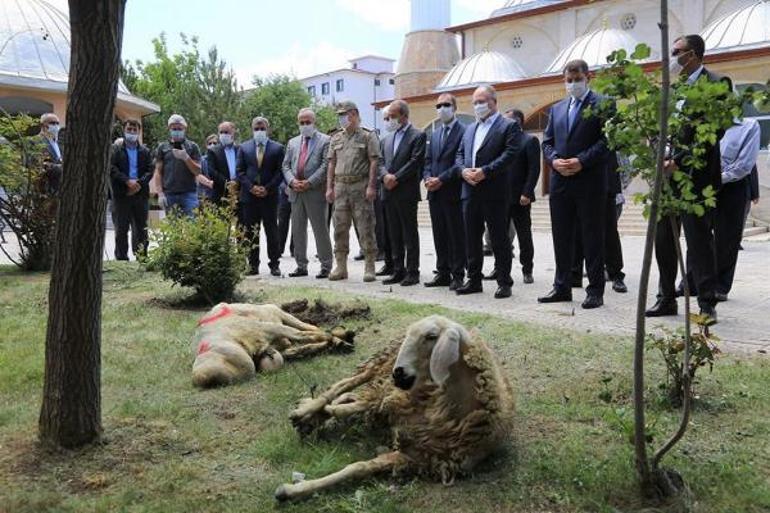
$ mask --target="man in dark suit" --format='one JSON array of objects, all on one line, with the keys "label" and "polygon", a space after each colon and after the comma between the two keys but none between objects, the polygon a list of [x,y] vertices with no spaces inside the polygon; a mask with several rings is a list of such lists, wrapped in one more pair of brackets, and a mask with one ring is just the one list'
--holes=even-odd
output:
[{"label": "man in dark suit", "polygon": [[110,180],[112,199],[112,215],[115,232],[115,259],[128,261],[128,231],[131,230],[131,246],[135,257],[146,254],[147,246],[147,223],[149,208],[149,183],[153,176],[153,160],[149,149],[138,141],[141,125],[140,120],[128,119],[124,122],[124,131],[123,142],[114,146],[111,153]]},{"label": "man in dark suit", "polygon": [[277,219],[279,185],[283,179],[282,168],[284,157],[284,146],[268,138],[269,122],[265,117],[255,117],[252,122],[253,138],[240,146],[237,155],[236,169],[240,186],[241,220],[247,241],[252,244],[249,256],[250,274],[259,274],[259,237],[260,225],[264,227],[267,243],[267,251],[271,275],[280,277],[279,260],[281,255]]},{"label": "man in dark suit", "polygon": [[509,175],[512,163],[521,149],[518,133],[521,129],[517,124],[501,116],[497,108],[497,97],[495,89],[490,86],[480,86],[474,91],[473,98],[474,111],[477,121],[466,128],[457,152],[454,173],[464,181],[461,194],[466,234],[466,248],[468,259],[468,279],[464,285],[456,290],[457,294],[462,295],[482,292],[483,236],[485,223],[489,230],[497,273],[498,288],[494,298],[510,298],[513,281],[510,275],[512,262],[511,243],[508,233],[510,196],[510,184]]},{"label": "man in dark suit", "polygon": [[236,127],[234,123],[229,121],[223,121],[218,128],[218,132],[219,144],[208,150],[206,160],[209,177],[213,182],[213,187],[210,198],[213,203],[217,204],[227,199],[227,188],[230,183],[237,183],[236,159],[237,160],[238,145],[235,141]]},{"label": "man in dark suit", "polygon": [[386,209],[393,260],[393,274],[390,278],[383,280],[383,285],[399,283],[403,286],[410,286],[419,283],[419,239],[417,221],[417,206],[420,199],[420,181],[425,158],[426,134],[409,123],[409,106],[404,100],[395,100],[388,106],[390,134],[381,141],[381,151],[382,157],[379,178],[383,185],[383,200]]},{"label": "man in dark suit", "polygon": [[447,92],[439,96],[436,104],[437,114],[441,124],[434,129],[426,156],[423,177],[427,190],[436,258],[437,273],[433,280],[425,283],[425,287],[439,287],[448,286],[453,292],[463,285],[466,264],[465,235],[461,198],[462,180],[453,172],[457,150],[462,140],[466,127],[456,117],[456,98]]},{"label": "man in dark suit", "polygon": [[49,194],[56,194],[59,190],[61,182],[63,169],[63,152],[59,143],[60,122],[58,117],[52,113],[46,113],[41,116],[40,121],[40,131],[36,141],[40,149],[40,153],[42,161],[42,165],[45,172],[45,187]]},{"label": "man in dark suit", "polygon": [[531,228],[531,205],[535,200],[535,187],[540,176],[541,154],[540,142],[536,137],[523,131],[524,123],[524,113],[517,109],[509,109],[504,115],[516,121],[521,129],[519,136],[521,140],[521,147],[511,168],[511,196],[510,217],[513,222],[519,243],[519,257],[522,267],[523,281],[527,284],[533,283],[533,269],[534,247]]},{"label": "man in dark suit", "polygon": [[605,199],[607,194],[606,163],[609,152],[603,130],[603,120],[595,114],[588,117],[583,116],[585,109],[597,110],[602,99],[588,88],[589,72],[587,63],[582,60],[572,60],[564,67],[564,77],[568,97],[552,106],[544,136],[543,151],[546,160],[552,169],[550,183],[550,207],[556,268],[553,289],[545,296],[538,298],[540,303],[565,302],[572,301],[570,278],[574,257],[576,229],[580,228],[588,272],[589,282],[586,299],[581,303],[584,310],[602,306],[605,285],[604,274],[604,249]]},{"label": "man in dark suit", "polygon": [[[681,224],[684,228],[688,251],[688,264],[696,286],[701,313],[716,321],[715,296],[717,282],[716,255],[713,231],[714,215],[709,209],[702,218],[692,214],[681,215]],[[679,237],[679,219],[673,227],[669,216],[658,223],[655,245],[656,258],[660,275],[658,299],[655,305],[646,312],[647,317],[677,315],[677,305],[675,297],[675,283],[678,266],[674,243],[675,238]],[[700,196],[705,188],[711,186],[715,192],[719,190],[721,183],[721,161],[719,143],[707,147],[705,155],[706,166],[698,171],[685,165],[700,120],[696,117],[686,123],[681,133],[675,135],[673,159],[666,161],[666,173],[672,173],[678,169],[690,176],[693,184],[692,191]],[[730,79],[710,72],[702,64],[705,51],[705,43],[699,35],[689,35],[679,38],[673,43],[671,64],[674,76],[678,75],[692,85],[698,80],[725,83],[725,94],[729,94],[732,86]],[[717,139],[721,139],[723,132],[719,132]]]}]

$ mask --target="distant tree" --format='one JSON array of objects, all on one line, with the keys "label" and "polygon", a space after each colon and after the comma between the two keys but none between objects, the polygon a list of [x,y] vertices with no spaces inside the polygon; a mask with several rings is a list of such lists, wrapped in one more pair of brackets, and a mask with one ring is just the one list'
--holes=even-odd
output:
[{"label": "distant tree", "polygon": [[100,359],[102,280],[102,265],[107,194],[107,170],[110,147],[110,134],[119,77],[125,6],[125,0],[69,0],[71,35],[71,57],[67,103],[68,145],[60,192],[48,302],[49,310],[46,340],[44,385],[39,427],[40,440],[47,445],[70,448],[81,446],[97,440],[101,432]]}]

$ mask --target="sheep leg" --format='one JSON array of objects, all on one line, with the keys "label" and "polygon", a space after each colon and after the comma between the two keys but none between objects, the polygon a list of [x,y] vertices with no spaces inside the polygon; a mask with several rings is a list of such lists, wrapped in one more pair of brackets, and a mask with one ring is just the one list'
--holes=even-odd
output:
[{"label": "sheep leg", "polygon": [[298,319],[292,315],[282,310],[278,310],[280,311],[279,315],[283,325],[297,329],[303,331],[312,331],[317,332],[322,330],[318,327],[304,322]]},{"label": "sheep leg", "polygon": [[355,401],[346,403],[327,405],[324,409],[325,413],[332,417],[341,418],[353,415],[367,410],[371,406],[363,402]]},{"label": "sheep leg", "polygon": [[283,484],[275,492],[276,499],[280,501],[286,501],[303,499],[317,492],[331,488],[353,480],[360,480],[378,474],[384,473],[407,463],[407,458],[398,451],[394,451],[378,456],[372,460],[355,462],[334,473],[318,479],[304,481],[294,484]]},{"label": "sheep leg", "polygon": [[341,395],[354,389],[370,380],[373,374],[368,368],[367,370],[351,377],[339,381],[315,398],[311,398],[303,399],[297,408],[290,413],[289,417],[295,427],[302,433],[308,433],[312,431],[326,419],[324,408]]},{"label": "sheep leg", "polygon": [[323,352],[335,349],[343,349],[345,350],[352,349],[351,345],[344,341],[335,337],[329,337],[328,340],[321,342],[316,342],[302,343],[297,345],[293,345],[285,349],[281,350],[281,352],[285,359],[289,360],[302,358]]}]

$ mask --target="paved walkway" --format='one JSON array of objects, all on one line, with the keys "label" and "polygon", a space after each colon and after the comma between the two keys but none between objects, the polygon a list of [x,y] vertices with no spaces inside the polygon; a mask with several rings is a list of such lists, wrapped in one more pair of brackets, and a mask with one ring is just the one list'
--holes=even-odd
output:
[{"label": "paved walkway", "polygon": [[[543,305],[537,303],[536,298],[549,290],[553,275],[554,265],[551,237],[549,233],[535,233],[535,284],[523,285],[519,264],[514,262],[513,277],[515,281],[512,298],[497,300],[492,297],[497,285],[486,281],[484,293],[467,296],[458,296],[445,289],[429,289],[420,285],[411,287],[385,286],[380,282],[363,283],[363,262],[349,262],[350,277],[347,281],[333,282],[312,278],[320,270],[317,260],[311,257],[310,276],[302,278],[289,278],[285,276],[296,267],[288,252],[282,259],[281,266],[284,276],[280,278],[268,276],[265,263],[259,277],[248,278],[279,286],[303,285],[353,293],[376,298],[396,298],[415,303],[436,304],[455,309],[494,314],[505,318],[582,331],[604,332],[614,334],[632,334],[644,241],[644,237],[630,236],[622,237],[629,294],[619,294],[607,288],[604,307],[589,311],[579,308],[585,293],[573,288],[574,302]],[[744,241],[745,250],[740,253],[735,282],[729,301],[718,306],[719,323],[714,330],[722,340],[724,348],[733,351],[766,354],[770,349],[770,240],[765,239]],[[422,281],[431,279],[435,261],[434,251],[430,229],[420,228]],[[667,324],[681,325],[683,306],[680,298],[680,316],[676,318],[653,319],[647,325]],[[110,260],[114,254],[113,232],[109,231],[106,239],[105,258]],[[653,262],[649,303],[654,302],[657,280],[657,269]],[[494,259],[486,257],[484,273],[491,271]],[[354,235],[351,239],[352,255],[359,250]],[[309,238],[309,256],[315,253],[312,234]],[[0,265],[9,262],[0,254]]]}]

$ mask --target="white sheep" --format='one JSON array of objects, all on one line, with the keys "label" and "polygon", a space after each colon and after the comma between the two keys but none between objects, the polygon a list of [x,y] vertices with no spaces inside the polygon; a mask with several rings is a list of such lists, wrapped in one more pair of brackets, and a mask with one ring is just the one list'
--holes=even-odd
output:
[{"label": "white sheep", "polygon": [[267,371],[279,369],[286,360],[304,357],[330,350],[352,351],[352,334],[340,328],[328,333],[313,325],[305,323],[283,311],[278,306],[269,304],[261,305],[220,303],[201,318],[193,338],[193,347],[196,353],[192,371],[193,384],[203,387],[226,385],[253,377],[257,371]]},{"label": "white sheep", "polygon": [[337,419],[359,414],[376,425],[389,425],[392,435],[392,450],[371,460],[353,463],[337,472],[321,478],[280,486],[274,495],[281,501],[299,499],[345,482],[389,471],[411,473],[451,484],[455,478],[468,472],[502,445],[511,432],[514,408],[512,390],[488,345],[477,336],[471,336],[461,325],[435,314],[409,326],[404,343],[394,343],[358,367],[354,375],[338,382],[316,398],[303,400],[289,416],[296,427],[303,435],[322,427],[333,426]]}]

